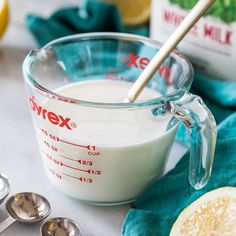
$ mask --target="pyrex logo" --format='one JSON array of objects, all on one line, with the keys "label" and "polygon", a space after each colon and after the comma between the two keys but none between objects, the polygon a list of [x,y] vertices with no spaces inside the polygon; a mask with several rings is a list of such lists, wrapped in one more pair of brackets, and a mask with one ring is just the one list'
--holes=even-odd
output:
[{"label": "pyrex logo", "polygon": [[[125,62],[127,62],[127,67],[134,67],[139,69],[144,70],[149,63],[150,61],[150,59],[146,57],[141,57],[138,55],[134,55],[130,53],[129,52],[128,57],[127,57],[122,60]],[[172,78],[172,73],[171,68],[167,67],[169,66],[162,65],[158,70],[159,76],[164,77],[165,81],[166,79],[167,84],[171,84]]]},{"label": "pyrex logo", "polygon": [[43,106],[38,105],[36,101],[34,96],[30,96],[32,97],[29,97],[30,106],[32,110],[33,111],[39,116],[45,120],[49,121],[52,124],[56,126],[63,127],[67,128],[68,130],[72,130],[72,128],[69,123],[71,119],[67,117],[62,117],[64,116],[55,113],[51,111],[49,111],[45,108],[41,107]]}]

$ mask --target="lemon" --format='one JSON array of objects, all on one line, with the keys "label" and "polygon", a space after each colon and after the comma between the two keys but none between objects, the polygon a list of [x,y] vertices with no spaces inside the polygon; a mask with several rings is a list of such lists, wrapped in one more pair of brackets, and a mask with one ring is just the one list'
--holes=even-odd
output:
[{"label": "lemon", "polygon": [[148,22],[150,15],[150,10],[151,0],[105,0],[107,1],[116,4],[119,9],[121,13],[123,23],[126,25],[134,26],[143,24],[147,22]]},{"label": "lemon", "polygon": [[7,1],[5,0],[0,0],[0,37],[2,36],[6,29],[8,22],[8,8]]},{"label": "lemon", "polygon": [[170,232],[170,236],[226,236],[236,236],[236,187],[223,187],[218,189],[211,191],[207,193],[202,196],[181,212],[174,224]]}]

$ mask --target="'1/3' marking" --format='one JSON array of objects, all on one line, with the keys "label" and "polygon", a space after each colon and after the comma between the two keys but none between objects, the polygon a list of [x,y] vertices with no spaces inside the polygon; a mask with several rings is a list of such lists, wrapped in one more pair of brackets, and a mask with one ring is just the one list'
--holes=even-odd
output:
[{"label": "'1/3' marking", "polygon": [[54,169],[49,168],[50,173],[54,176],[61,180],[64,178],[61,176],[65,175],[64,176],[78,180],[83,183],[92,183],[93,181],[93,180],[90,176],[89,178],[83,177],[78,177],[74,176],[64,173],[60,174],[53,170]]}]

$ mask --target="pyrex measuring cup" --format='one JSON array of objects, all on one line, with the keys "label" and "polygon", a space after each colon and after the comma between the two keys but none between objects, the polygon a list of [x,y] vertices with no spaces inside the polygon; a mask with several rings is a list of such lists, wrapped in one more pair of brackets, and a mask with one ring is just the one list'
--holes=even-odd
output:
[{"label": "pyrex measuring cup", "polygon": [[[166,60],[147,85],[147,91],[156,91],[156,96],[151,99],[137,101],[133,103],[124,103],[125,96],[120,98],[115,98],[120,83],[130,87],[160,47],[158,43],[147,38],[128,34],[106,33],[92,33],[72,36],[59,39],[50,43],[40,50],[32,50],[24,61],[23,69],[28,93],[28,99],[32,114],[43,163],[48,177],[55,186],[66,194],[87,202],[99,204],[118,204],[133,201],[147,187],[162,174],[176,131],[179,121],[183,122],[188,129],[191,142],[191,155],[189,163],[189,182],[196,189],[202,188],[207,182],[211,174],[216,138],[215,122],[211,113],[199,97],[188,92],[193,78],[193,71],[189,62],[179,52],[173,52]],[[96,92],[83,92],[82,86],[100,90],[108,80],[112,86],[108,92],[107,99],[101,101],[99,97],[94,100],[86,97],[96,96]],[[106,98],[106,91],[101,97]],[[80,95],[86,99],[78,99]]]}]

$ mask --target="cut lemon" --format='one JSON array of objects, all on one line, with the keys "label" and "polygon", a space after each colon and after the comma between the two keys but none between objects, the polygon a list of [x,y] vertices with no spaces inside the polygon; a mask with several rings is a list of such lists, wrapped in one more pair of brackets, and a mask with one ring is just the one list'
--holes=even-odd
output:
[{"label": "cut lemon", "polygon": [[2,36],[6,29],[8,22],[8,8],[7,1],[5,0],[0,0],[0,37]]},{"label": "cut lemon", "polygon": [[105,0],[107,1],[116,4],[120,11],[122,16],[122,20],[125,25],[140,25],[145,23],[148,22],[150,15],[150,8],[151,0]]},{"label": "cut lemon", "polygon": [[170,236],[236,236],[236,187],[223,187],[218,189],[211,191],[207,193],[202,196],[181,212],[174,224],[170,232]]}]

